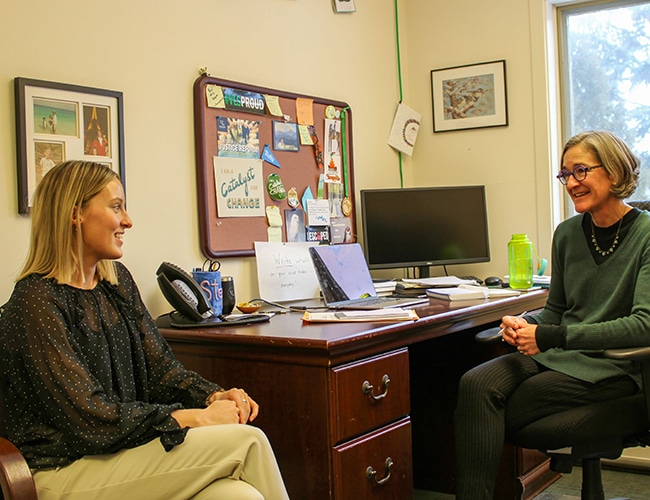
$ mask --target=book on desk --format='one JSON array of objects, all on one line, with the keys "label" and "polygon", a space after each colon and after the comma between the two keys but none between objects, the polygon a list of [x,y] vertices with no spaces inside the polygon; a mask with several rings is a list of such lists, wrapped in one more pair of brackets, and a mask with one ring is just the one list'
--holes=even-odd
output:
[{"label": "book on desk", "polygon": [[459,285],[458,287],[436,288],[430,288],[426,290],[427,297],[452,301],[463,300],[479,300],[483,299],[507,297],[520,295],[522,291],[506,288],[489,288],[480,286],[468,285]]},{"label": "book on desk", "polygon": [[306,311],[301,318],[305,322],[387,322],[410,321],[415,321],[420,319],[413,309],[391,308],[370,310],[357,310],[321,312],[316,312]]}]

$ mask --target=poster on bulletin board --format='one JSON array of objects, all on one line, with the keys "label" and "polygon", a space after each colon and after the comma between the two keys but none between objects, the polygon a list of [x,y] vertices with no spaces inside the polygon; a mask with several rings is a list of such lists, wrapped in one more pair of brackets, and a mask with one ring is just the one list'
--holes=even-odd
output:
[{"label": "poster on bulletin board", "polygon": [[[352,121],[351,109],[345,102],[282,91],[222,79],[203,74],[194,83],[194,108],[197,186],[200,242],[203,253],[210,258],[255,255],[255,242],[275,242],[316,241],[313,235],[318,235],[318,242],[346,243],[354,239],[355,232]],[[312,198],[323,200],[313,205],[318,208],[318,226],[311,226],[305,199]]]}]

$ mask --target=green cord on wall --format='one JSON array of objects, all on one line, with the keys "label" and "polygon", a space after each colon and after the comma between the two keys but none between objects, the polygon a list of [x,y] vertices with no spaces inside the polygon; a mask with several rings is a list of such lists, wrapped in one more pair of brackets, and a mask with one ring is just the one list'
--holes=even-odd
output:
[{"label": "green cord on wall", "polygon": [[[399,103],[402,103],[403,97],[402,83],[401,66],[401,59],[400,52],[401,54],[400,44],[399,27],[398,0],[395,0],[394,4],[395,6],[395,26],[396,36],[397,58],[398,81],[399,85]],[[403,175],[403,170],[402,155],[400,151],[398,151],[399,165],[400,183],[400,187],[404,188]]]}]

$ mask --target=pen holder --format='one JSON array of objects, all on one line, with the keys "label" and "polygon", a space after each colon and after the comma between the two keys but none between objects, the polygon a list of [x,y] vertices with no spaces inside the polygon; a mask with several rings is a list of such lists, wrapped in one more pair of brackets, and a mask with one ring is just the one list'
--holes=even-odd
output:
[{"label": "pen holder", "polygon": [[209,305],[213,311],[213,317],[222,314],[223,308],[223,293],[221,275],[220,271],[203,271],[199,269],[194,269],[192,273],[194,279],[207,296]]}]

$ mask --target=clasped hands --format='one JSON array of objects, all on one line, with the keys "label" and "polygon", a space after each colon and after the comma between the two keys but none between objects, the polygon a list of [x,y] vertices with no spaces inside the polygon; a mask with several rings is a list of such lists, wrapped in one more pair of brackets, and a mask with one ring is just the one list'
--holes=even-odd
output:
[{"label": "clasped hands", "polygon": [[243,389],[231,388],[231,389],[214,392],[207,400],[208,404],[206,408],[198,409],[182,409],[173,411],[171,415],[179,424],[182,428],[187,427],[197,427],[210,425],[227,424],[245,424],[250,421],[251,422],[257,417],[259,410],[259,404],[249,396]]},{"label": "clasped hands", "polygon": [[222,423],[239,423],[244,424],[251,420],[251,422],[257,417],[259,410],[259,405],[242,389],[233,388],[226,391],[221,391],[213,393],[210,397],[210,403],[206,410],[215,414],[214,418],[224,418],[228,421]]},{"label": "clasped hands", "polygon": [[503,316],[501,326],[502,332],[502,340],[513,346],[517,347],[518,351],[522,354],[530,356],[540,353],[536,340],[536,333],[537,325],[528,323],[525,319],[512,316]]}]

